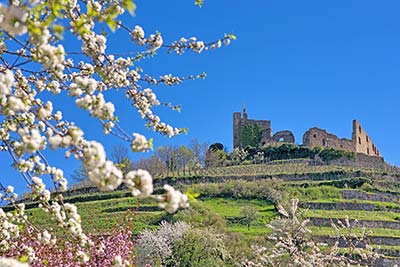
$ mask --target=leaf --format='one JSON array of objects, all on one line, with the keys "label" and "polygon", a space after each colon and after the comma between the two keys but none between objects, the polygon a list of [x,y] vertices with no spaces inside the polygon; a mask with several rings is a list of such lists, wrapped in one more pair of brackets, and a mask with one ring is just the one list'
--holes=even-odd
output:
[{"label": "leaf", "polygon": [[152,151],[153,149],[153,138],[150,138],[147,142],[148,146]]},{"label": "leaf", "polygon": [[194,202],[200,195],[200,193],[196,192],[195,192],[191,189],[189,189],[189,190],[184,193],[187,195],[187,196],[190,202]]},{"label": "leaf", "polygon": [[136,6],[136,4],[132,1],[134,0],[122,0],[122,6],[126,9],[127,9],[130,14],[133,15],[135,14]]},{"label": "leaf", "polygon": [[116,23],[113,19],[109,18],[108,17],[105,21],[109,28],[114,32],[116,29]]},{"label": "leaf", "polygon": [[199,6],[197,7],[202,7],[203,3],[204,5],[204,0],[196,0],[195,3],[195,5]]},{"label": "leaf", "polygon": [[233,34],[229,34],[229,38],[233,40],[236,40],[238,38]]},{"label": "leaf", "polygon": [[53,30],[55,35],[58,39],[63,39],[63,34],[65,29],[62,25],[56,24],[53,26]]},{"label": "leaf", "polygon": [[93,6],[91,2],[88,2],[87,7],[87,13],[88,17],[95,17],[99,15],[99,11],[98,13],[94,8],[93,10]]},{"label": "leaf", "polygon": [[28,261],[28,256],[24,255],[22,255],[19,260],[20,262],[25,263]]}]

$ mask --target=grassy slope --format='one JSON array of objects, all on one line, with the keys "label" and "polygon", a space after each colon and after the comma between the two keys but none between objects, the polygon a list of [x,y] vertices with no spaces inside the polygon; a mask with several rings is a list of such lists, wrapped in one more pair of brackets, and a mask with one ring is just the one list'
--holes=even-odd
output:
[{"label": "grassy slope", "polygon": [[[167,214],[158,208],[155,202],[142,199],[138,200],[129,196],[129,192],[98,193],[69,197],[68,201],[75,202],[82,217],[83,227],[86,231],[93,233],[104,233],[116,225],[127,223],[126,218],[127,210],[132,210],[129,216],[134,216],[133,232],[140,232],[143,228],[156,227]],[[341,179],[342,185],[337,184],[337,179],[321,181],[314,180],[304,181],[283,181],[280,188],[286,193],[286,199],[297,197],[302,202],[350,202],[374,204],[380,210],[372,211],[307,210],[305,215],[311,217],[334,218],[344,218],[347,214],[351,219],[366,220],[376,220],[399,221],[400,213],[384,211],[388,208],[400,208],[399,203],[356,200],[342,200],[341,191],[354,179]],[[269,228],[265,225],[278,214],[270,202],[253,199],[237,200],[220,198],[203,198],[199,200],[211,211],[217,213],[226,219],[228,231],[244,233],[249,236],[257,236],[269,233]],[[280,165],[269,167],[252,165],[248,166],[239,166],[215,169],[205,173],[209,175],[214,175],[215,177],[229,173],[237,173],[233,176],[240,176],[241,173],[262,175],[268,173],[280,174],[287,173],[305,173],[326,172],[336,170],[352,171],[352,169],[333,166],[319,166],[306,168],[291,164],[287,166]],[[258,211],[256,221],[252,223],[250,230],[240,220],[240,210],[247,206],[256,207]],[[48,215],[37,209],[30,209],[28,212],[34,215],[35,221],[42,224],[50,224]],[[400,230],[382,229],[373,229],[372,236],[383,236],[400,237]],[[315,235],[330,235],[335,234],[334,229],[327,227],[311,227]],[[375,189],[384,191],[386,189],[378,186],[388,184],[386,180],[382,182],[373,180],[378,185]],[[354,232],[358,232],[362,229],[356,228]],[[399,178],[394,179],[396,184]],[[396,189],[397,184],[392,187]],[[398,247],[389,247],[396,249]],[[366,170],[372,172],[374,170]]]}]

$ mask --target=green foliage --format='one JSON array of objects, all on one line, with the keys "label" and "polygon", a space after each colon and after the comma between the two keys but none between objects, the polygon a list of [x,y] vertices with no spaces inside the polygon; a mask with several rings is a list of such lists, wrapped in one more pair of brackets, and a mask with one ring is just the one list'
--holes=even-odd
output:
[{"label": "green foliage", "polygon": [[246,225],[248,229],[249,230],[250,230],[250,226],[252,222],[256,220],[258,211],[255,207],[251,206],[246,206],[241,209],[240,214],[243,218],[241,219],[242,223]]},{"label": "green foliage", "polygon": [[329,162],[335,160],[343,158],[347,158],[347,159],[351,160],[355,158],[355,154],[356,153],[347,151],[334,149],[332,148],[325,148],[327,149],[323,149],[319,154],[319,157],[325,162]]},{"label": "green foliage", "polygon": [[199,6],[197,7],[202,7],[203,3],[204,5],[204,0],[195,0],[195,5]]},{"label": "green foliage", "polygon": [[226,222],[222,216],[215,212],[212,212],[204,203],[200,202],[193,202],[188,209],[182,210],[175,214],[172,218],[173,221],[183,221],[189,223],[193,226],[198,227],[211,227],[217,229],[222,230],[226,228]]},{"label": "green foliage", "polygon": [[243,125],[240,132],[240,142],[243,147],[258,147],[262,137],[262,130],[259,125],[253,124],[249,124],[251,125]]},{"label": "green foliage", "polygon": [[222,150],[224,149],[224,145],[221,143],[217,143],[219,142],[215,143],[214,143],[209,146],[209,150],[213,151]]},{"label": "green foliage", "polygon": [[210,229],[198,229],[194,228],[186,232],[181,240],[179,240],[175,243],[173,255],[176,260],[173,266],[181,267],[185,267],[189,266],[194,267],[215,267],[226,266],[226,262],[230,260],[231,256],[224,243],[224,236]]},{"label": "green foliage", "polygon": [[286,187],[286,191],[288,195],[288,199],[295,198],[297,198],[301,200],[312,200],[333,199],[339,199],[342,197],[340,189],[337,188],[332,186],[316,186],[314,187],[305,188],[295,187]]},{"label": "green foliage", "polygon": [[281,199],[281,193],[276,189],[279,182],[271,181],[253,181],[237,180],[223,183],[209,183],[195,184],[191,186],[194,191],[200,193],[200,196],[205,197],[219,197],[237,199],[255,199],[267,201],[271,203],[275,203]]},{"label": "green foliage", "polygon": [[135,3],[131,0],[122,0],[122,5],[126,10],[127,8],[128,12],[132,15],[134,15],[136,7]]},{"label": "green foliage", "polygon": [[222,150],[216,150],[210,149],[207,151],[206,158],[206,166],[209,167],[219,167],[223,166],[227,159],[227,153]]},{"label": "green foliage", "polygon": [[[258,147],[259,141],[255,136],[254,131],[251,127],[259,127],[256,125],[252,125],[248,126],[244,126],[246,134],[241,136],[243,138],[242,143],[248,156],[239,164],[243,164],[244,161],[249,161],[258,162],[260,161],[255,159],[261,156],[267,162],[271,161],[295,159],[314,159],[317,154],[324,162],[328,163],[331,161],[343,158],[350,160],[355,160],[355,153],[347,151],[334,149],[335,148],[324,148],[318,147],[311,148],[290,143],[286,143],[276,146]],[[230,157],[234,157],[233,152]]]},{"label": "green foliage", "polygon": [[264,157],[270,160],[271,161],[277,160],[294,159],[305,158],[309,158],[313,159],[315,155],[315,152],[307,147],[299,146],[290,143],[286,143],[279,146],[270,146],[262,149],[263,154],[264,152]]}]

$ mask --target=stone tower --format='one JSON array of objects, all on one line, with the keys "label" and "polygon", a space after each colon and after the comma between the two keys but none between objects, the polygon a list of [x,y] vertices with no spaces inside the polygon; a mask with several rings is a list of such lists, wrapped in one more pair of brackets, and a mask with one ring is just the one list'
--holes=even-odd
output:
[{"label": "stone tower", "polygon": [[243,105],[241,114],[240,112],[234,112],[233,115],[233,146],[234,148],[241,147],[241,130],[243,126],[250,125],[257,125],[261,128],[262,132],[262,142],[260,142],[260,145],[266,145],[267,141],[268,141],[272,138],[271,121],[269,120],[258,120],[248,119],[248,117],[245,106]]},{"label": "stone tower", "polygon": [[352,140],[355,148],[355,152],[360,153],[361,153],[372,156],[380,156],[380,153],[369,136],[357,120],[353,120],[353,127]]}]

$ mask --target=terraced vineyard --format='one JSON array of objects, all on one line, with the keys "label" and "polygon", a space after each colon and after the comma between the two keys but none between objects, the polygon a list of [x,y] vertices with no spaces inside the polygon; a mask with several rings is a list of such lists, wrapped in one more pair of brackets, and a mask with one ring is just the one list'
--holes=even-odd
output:
[{"label": "terraced vineyard", "polygon": [[[185,211],[181,211],[174,215],[170,215],[160,210],[154,201],[147,199],[135,199],[126,191],[119,191],[108,193],[91,193],[81,194],[86,190],[78,190],[71,196],[66,197],[67,201],[76,203],[82,217],[84,229],[94,234],[104,234],[116,225],[125,224],[127,216],[133,218],[132,229],[136,234],[146,228],[157,228],[161,220],[187,220],[191,223],[199,223],[194,220],[208,220],[221,221],[227,232],[241,234],[249,239],[265,237],[271,230],[265,225],[278,215],[274,203],[279,202],[287,203],[293,197],[299,198],[301,207],[304,212],[303,216],[310,218],[310,226],[315,239],[331,242],[337,233],[331,226],[332,222],[336,223],[348,216],[350,223],[355,225],[354,232],[360,233],[363,227],[368,228],[370,243],[384,256],[376,266],[392,266],[400,260],[400,183],[399,174],[391,170],[359,168],[330,165],[322,166],[312,166],[302,163],[294,164],[260,165],[235,166],[198,171],[196,175],[159,179],[155,181],[158,186],[168,182],[182,189],[200,193],[197,203],[192,204],[194,213],[197,208],[208,210],[208,215],[201,214],[190,222],[191,215],[185,217]],[[49,224],[47,215],[27,202],[28,212],[39,224]],[[256,218],[248,226],[243,221],[242,208],[251,207],[256,208]]]},{"label": "terraced vineyard", "polygon": [[329,174],[336,175],[341,173],[352,174],[359,172],[370,175],[399,175],[399,171],[391,166],[376,168],[361,166],[324,165],[317,165],[312,161],[306,160],[298,161],[279,161],[275,163],[265,164],[256,164],[221,167],[202,169],[170,174],[160,174],[156,177],[163,178],[170,176],[176,178],[201,177],[232,177],[255,176],[269,176],[278,175],[282,176],[293,175],[295,174],[299,176],[309,174]]}]

